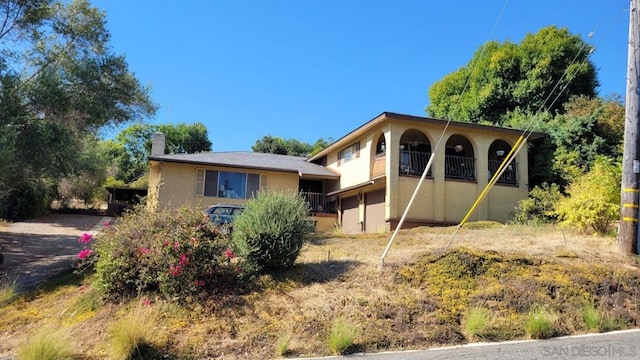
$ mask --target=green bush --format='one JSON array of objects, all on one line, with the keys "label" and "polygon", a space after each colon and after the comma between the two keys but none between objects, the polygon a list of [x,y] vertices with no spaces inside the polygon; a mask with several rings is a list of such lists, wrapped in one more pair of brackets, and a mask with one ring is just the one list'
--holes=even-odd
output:
[{"label": "green bush", "polygon": [[525,328],[526,333],[533,339],[543,339],[552,337],[555,333],[554,323],[556,319],[556,315],[548,310],[545,306],[536,305],[532,308],[529,313],[526,321]]},{"label": "green bush", "polygon": [[558,215],[561,225],[579,228],[583,230],[592,229],[599,234],[606,234],[611,223],[620,216],[620,196],[621,168],[618,164],[614,164],[612,160],[605,157],[600,157],[595,160],[591,170],[578,178],[567,188],[567,197],[562,197],[555,207],[555,211]]},{"label": "green bush", "polygon": [[194,209],[165,210],[154,212],[142,208],[120,218],[117,224],[102,232],[93,245],[94,249],[97,287],[109,298],[133,296],[143,292],[159,292],[172,299],[185,299],[207,290],[212,290],[227,285],[237,278],[237,267],[232,261],[234,255],[230,249],[227,238],[220,234],[219,229]]},{"label": "green bush", "polygon": [[561,195],[558,184],[551,184],[543,183],[542,185],[534,187],[530,192],[528,197],[519,201],[512,217],[512,222],[517,224],[532,225],[551,222],[556,220],[557,216],[554,210],[557,203],[560,199]]},{"label": "green bush", "polygon": [[244,257],[247,265],[255,271],[261,271],[265,269],[271,269],[286,268],[292,266],[297,258],[305,240],[306,235],[310,234],[311,228],[307,218],[308,214],[306,201],[298,194],[291,192],[259,192],[257,197],[247,202],[245,211],[234,220],[234,226],[233,239],[235,247],[240,255]]}]

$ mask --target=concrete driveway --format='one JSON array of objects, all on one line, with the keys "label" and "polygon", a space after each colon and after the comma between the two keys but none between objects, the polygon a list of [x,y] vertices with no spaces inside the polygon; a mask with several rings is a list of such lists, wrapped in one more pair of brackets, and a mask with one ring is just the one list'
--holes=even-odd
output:
[{"label": "concrete driveway", "polygon": [[21,222],[12,223],[7,227],[0,228],[0,243],[4,249],[5,261],[0,267],[0,283],[11,282],[15,281],[19,292],[23,292],[36,288],[42,281],[71,268],[78,254],[86,245],[78,243],[78,238],[84,233],[96,234],[104,228],[104,223],[110,223],[113,218],[107,217],[84,215],[58,214],[52,214],[37,219]]}]

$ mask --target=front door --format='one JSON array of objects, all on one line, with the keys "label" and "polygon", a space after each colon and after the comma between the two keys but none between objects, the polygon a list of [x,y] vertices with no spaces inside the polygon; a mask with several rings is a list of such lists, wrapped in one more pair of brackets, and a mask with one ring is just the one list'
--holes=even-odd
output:
[{"label": "front door", "polygon": [[361,225],[359,219],[359,202],[356,196],[341,198],[341,208],[342,216],[341,221],[342,229],[343,233],[349,234],[362,233]]}]

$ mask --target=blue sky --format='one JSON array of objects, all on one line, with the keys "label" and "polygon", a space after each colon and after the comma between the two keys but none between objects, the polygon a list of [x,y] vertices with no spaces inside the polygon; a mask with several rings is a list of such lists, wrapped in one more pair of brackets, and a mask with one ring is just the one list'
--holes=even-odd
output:
[{"label": "blue sky", "polygon": [[151,97],[161,108],[149,122],[157,124],[203,122],[206,126],[215,151],[251,150],[251,146],[265,135],[293,138],[312,143],[321,138],[335,140],[385,111],[424,116],[428,89],[435,82],[466,64],[487,40],[519,42],[525,35],[551,25],[567,28],[596,47],[592,59],[598,70],[600,95],[625,94],[626,78],[629,0],[486,0],[482,1],[368,0],[310,0],[234,1],[190,0],[180,2],[140,0],[92,0],[93,5],[105,11],[114,52],[126,55],[130,68],[144,85],[152,86]]}]

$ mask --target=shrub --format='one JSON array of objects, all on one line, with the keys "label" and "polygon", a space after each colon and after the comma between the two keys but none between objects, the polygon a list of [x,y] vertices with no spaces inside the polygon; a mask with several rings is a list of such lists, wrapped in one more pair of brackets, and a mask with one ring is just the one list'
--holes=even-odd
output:
[{"label": "shrub", "polygon": [[20,344],[17,348],[17,359],[22,360],[69,360],[74,358],[74,350],[69,341],[69,336],[60,330],[55,330],[48,327],[41,330],[24,343]]},{"label": "shrub", "polygon": [[595,330],[599,329],[602,318],[600,312],[596,309],[592,303],[587,303],[583,305],[581,310],[582,314],[582,318],[584,323],[588,330]]},{"label": "shrub", "polygon": [[614,164],[612,160],[605,157],[600,157],[595,160],[592,169],[582,176],[577,178],[568,188],[566,197],[562,197],[555,207],[555,211],[558,215],[561,225],[576,227],[586,230],[590,228],[599,234],[605,234],[608,230],[611,222],[619,217],[620,207],[620,195],[621,169],[618,164]]},{"label": "shrub", "polygon": [[528,197],[519,201],[512,217],[512,222],[518,224],[523,224],[527,225],[532,224],[548,223],[556,220],[557,215],[554,211],[556,204],[559,200],[561,195],[558,184],[551,184],[543,183],[542,185],[534,187],[530,192]]},{"label": "shrub", "polygon": [[491,313],[488,309],[480,307],[474,307],[465,312],[465,321],[464,328],[467,336],[472,339],[474,338],[481,337],[484,331],[488,328],[491,317]]},{"label": "shrub", "polygon": [[534,306],[530,312],[526,321],[525,328],[526,333],[533,339],[543,339],[551,337],[555,334],[554,323],[555,319],[555,315],[551,313],[543,306]]},{"label": "shrub", "polygon": [[356,333],[355,329],[350,325],[343,319],[339,318],[340,319],[335,320],[329,333],[328,338],[328,346],[330,351],[335,354],[344,354],[349,348],[353,347]]},{"label": "shrub", "polygon": [[111,336],[110,346],[110,350],[115,358],[122,359],[131,359],[135,353],[140,353],[140,348],[144,345],[148,345],[150,335],[149,322],[150,310],[139,307],[136,307],[129,313],[112,323],[109,328],[109,332]]},{"label": "shrub", "polygon": [[237,271],[231,261],[233,254],[230,250],[228,240],[220,234],[219,229],[202,216],[198,210],[185,208],[164,210],[155,212],[143,208],[122,217],[117,224],[102,232],[94,243],[94,254],[98,257],[95,264],[97,287],[109,298],[133,296],[143,292],[158,291],[171,299],[186,299],[207,289],[215,289],[228,284],[237,277]]},{"label": "shrub", "polygon": [[312,231],[307,217],[308,213],[306,201],[298,194],[291,192],[259,192],[257,197],[247,202],[245,211],[234,220],[234,227],[233,238],[234,244],[240,255],[244,257],[248,266],[255,270],[286,268],[291,267],[297,258],[307,235]]}]

